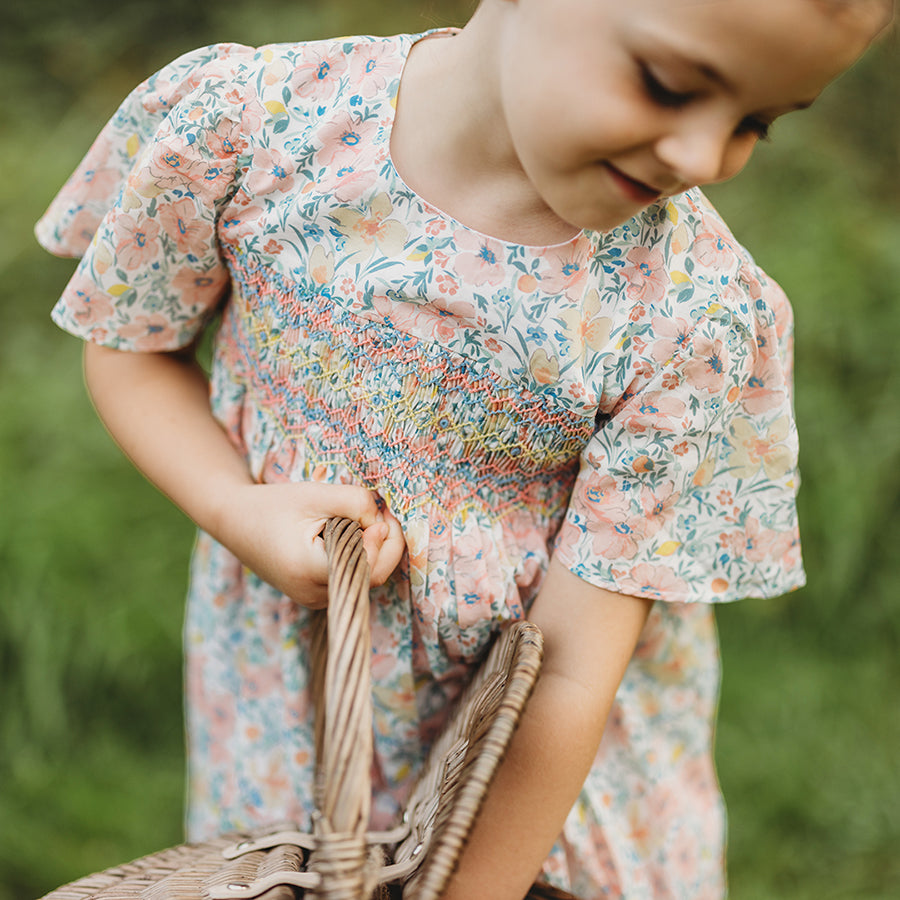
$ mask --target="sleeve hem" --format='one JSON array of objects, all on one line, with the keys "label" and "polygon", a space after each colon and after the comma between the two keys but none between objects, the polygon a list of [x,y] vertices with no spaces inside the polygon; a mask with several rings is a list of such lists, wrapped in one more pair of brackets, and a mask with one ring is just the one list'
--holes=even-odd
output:
[{"label": "sleeve hem", "polygon": [[689,584],[690,590],[682,591],[656,587],[640,593],[624,589],[621,582],[613,578],[601,577],[584,565],[574,564],[561,560],[570,572],[593,586],[615,593],[662,601],[668,603],[702,603],[710,605],[726,604],[746,599],[773,599],[796,591],[805,586],[807,580],[803,571],[788,573],[780,580],[769,583],[737,584],[729,585],[718,591],[713,586],[715,579],[708,585]]}]

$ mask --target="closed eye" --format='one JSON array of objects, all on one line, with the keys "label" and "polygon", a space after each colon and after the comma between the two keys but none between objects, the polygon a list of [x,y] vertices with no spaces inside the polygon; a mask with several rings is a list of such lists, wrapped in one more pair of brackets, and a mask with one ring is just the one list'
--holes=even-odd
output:
[{"label": "closed eye", "polygon": [[652,101],[661,106],[669,108],[676,108],[684,106],[692,101],[697,95],[693,92],[684,92],[672,90],[660,81],[649,66],[644,63],[640,63],[640,71],[645,91]]},{"label": "closed eye", "polygon": [[744,119],[739,125],[736,131],[737,135],[753,134],[759,140],[769,140],[771,136],[771,131],[772,123],[763,119],[751,116]]}]

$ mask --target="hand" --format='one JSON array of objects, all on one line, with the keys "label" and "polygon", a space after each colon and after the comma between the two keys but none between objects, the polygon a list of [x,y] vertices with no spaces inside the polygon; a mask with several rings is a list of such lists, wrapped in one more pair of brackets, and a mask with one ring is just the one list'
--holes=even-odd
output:
[{"label": "hand", "polygon": [[339,515],[359,522],[363,529],[363,543],[368,557],[371,586],[383,584],[398,565],[406,546],[398,520],[388,512],[380,510],[374,494],[363,487],[303,482],[291,483],[242,485],[231,491],[221,509],[220,526],[213,535],[257,575],[298,603],[311,608],[321,608],[327,605],[328,564],[321,532],[328,519]]}]

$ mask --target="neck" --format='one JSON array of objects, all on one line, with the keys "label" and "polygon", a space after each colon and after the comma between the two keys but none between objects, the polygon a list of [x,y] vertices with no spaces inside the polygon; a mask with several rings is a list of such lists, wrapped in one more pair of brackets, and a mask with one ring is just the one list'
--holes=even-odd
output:
[{"label": "neck", "polygon": [[535,244],[554,243],[570,239],[577,230],[559,219],[538,196],[520,165],[503,116],[499,61],[502,57],[499,38],[504,25],[505,4],[483,3],[463,30],[451,38],[437,37],[420,41],[412,49],[402,78],[390,148],[394,163],[407,184],[428,202],[470,227],[503,240]]}]

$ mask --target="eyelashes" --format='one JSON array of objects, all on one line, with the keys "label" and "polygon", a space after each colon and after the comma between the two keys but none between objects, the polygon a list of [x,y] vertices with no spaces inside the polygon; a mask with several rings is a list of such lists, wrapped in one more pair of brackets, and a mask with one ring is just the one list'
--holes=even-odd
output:
[{"label": "eyelashes", "polygon": [[669,108],[676,108],[686,105],[696,97],[695,92],[681,92],[670,89],[659,80],[647,64],[641,62],[640,67],[641,76],[646,93],[658,105]]},{"label": "eyelashes", "polygon": [[[640,62],[639,68],[644,90],[647,96],[657,105],[669,109],[677,109],[688,105],[700,96],[697,91],[679,91],[671,89],[660,80],[646,63]],[[758,140],[770,140],[772,123],[757,116],[749,116],[740,122],[735,131],[736,136],[751,134]]]},{"label": "eyelashes", "polygon": [[748,134],[753,134],[758,140],[767,141],[771,139],[771,133],[772,123],[756,117],[748,117],[741,122],[736,132],[739,135]]}]

